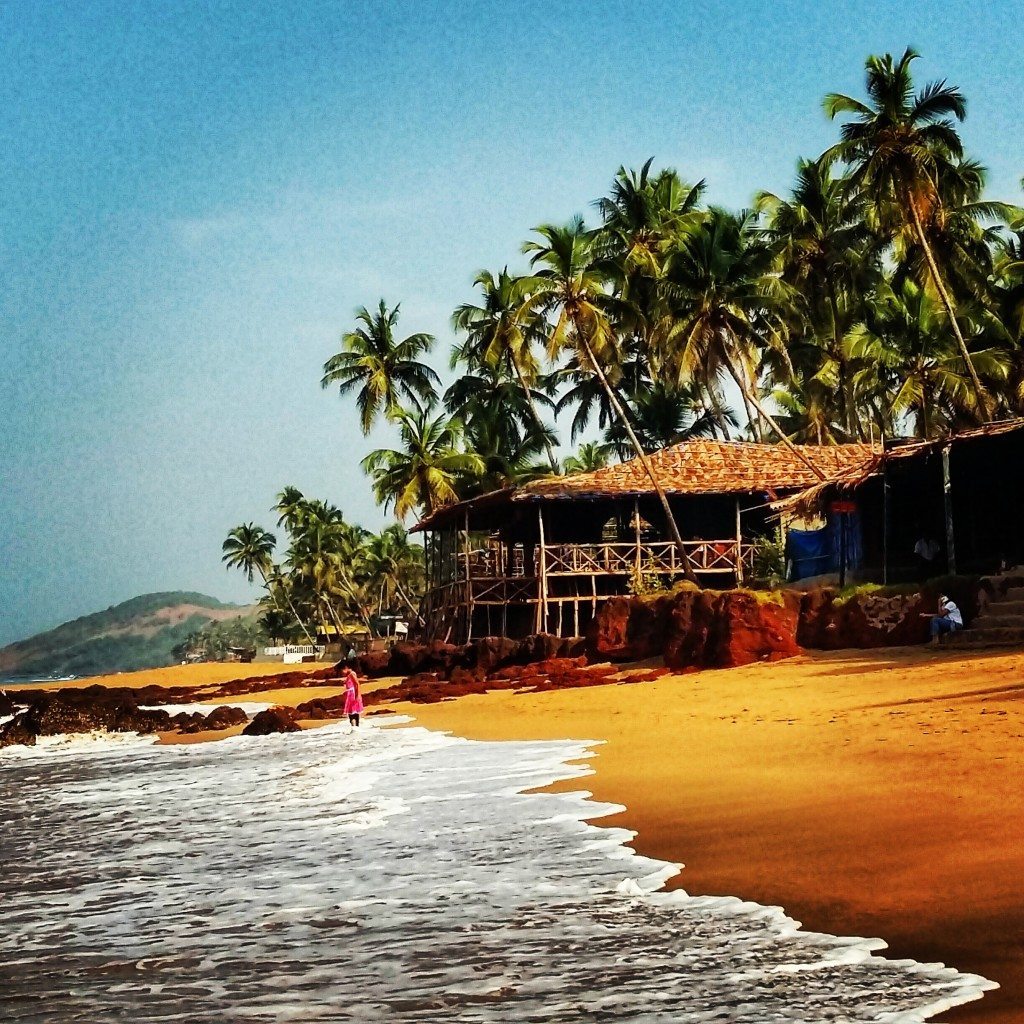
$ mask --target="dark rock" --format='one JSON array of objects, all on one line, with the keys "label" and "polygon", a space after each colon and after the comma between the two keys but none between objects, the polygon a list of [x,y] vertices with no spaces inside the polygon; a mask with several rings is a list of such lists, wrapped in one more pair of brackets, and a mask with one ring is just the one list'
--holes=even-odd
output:
[{"label": "dark rock", "polygon": [[19,745],[32,746],[36,745],[37,735],[27,712],[22,712],[14,718],[0,726],[0,749],[11,746]]},{"label": "dark rock", "polygon": [[521,643],[504,637],[485,637],[473,642],[469,659],[478,676],[487,675],[496,669],[508,664],[515,660],[521,649]]},{"label": "dark rock", "polygon": [[662,652],[666,666],[675,669],[704,666],[707,662],[709,641],[715,622],[717,593],[686,588],[676,594],[667,612]]},{"label": "dark rock", "polygon": [[246,713],[242,708],[226,706],[219,706],[205,717],[205,730],[223,730],[237,725],[246,723],[249,719]]},{"label": "dark rock", "polygon": [[18,706],[14,700],[4,691],[0,691],[0,716],[6,717],[14,714]]},{"label": "dark rock", "polygon": [[297,717],[312,720],[325,720],[336,719],[344,716],[345,697],[342,695],[322,698],[316,698],[298,705],[296,709]]},{"label": "dark rock", "polygon": [[[640,660],[661,654],[665,646],[666,629],[676,594],[647,597],[616,597],[606,601],[592,621],[588,631],[586,648],[595,660],[629,661]],[[685,590],[681,593],[698,592]]]},{"label": "dark rock", "polygon": [[172,730],[172,720],[170,714],[163,709],[141,710],[131,705],[126,705],[121,708],[108,728],[115,732],[133,732],[144,735],[160,732],[166,732]]},{"label": "dark rock", "polygon": [[390,651],[372,651],[358,656],[356,660],[356,673],[366,678],[380,678],[390,674]]},{"label": "dark rock", "polygon": [[274,707],[258,713],[243,731],[243,735],[252,736],[263,736],[275,733],[287,733],[301,731],[301,727],[296,720],[297,715],[295,709],[280,707]]}]

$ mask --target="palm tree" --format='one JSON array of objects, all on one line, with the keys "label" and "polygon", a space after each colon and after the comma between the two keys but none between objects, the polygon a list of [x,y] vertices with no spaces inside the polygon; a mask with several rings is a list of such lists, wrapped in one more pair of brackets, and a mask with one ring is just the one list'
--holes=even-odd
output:
[{"label": "palm tree", "polygon": [[733,379],[746,405],[752,433],[763,440],[760,423],[755,421],[751,408],[817,477],[823,474],[793,443],[760,401],[757,393],[758,359],[773,353],[789,377],[793,374],[785,344],[786,317],[791,307],[791,292],[773,271],[776,254],[771,243],[755,230],[754,218],[748,211],[736,215],[714,208],[704,223],[673,252],[666,274],[666,289],[673,305],[660,326],[657,337],[666,367],[671,369],[680,385],[696,377],[709,392],[716,387],[718,376],[723,370]]},{"label": "palm tree", "polygon": [[864,217],[863,193],[850,191],[845,180],[833,176],[828,161],[800,160],[793,195],[786,201],[769,192],[758,193],[756,207],[771,216],[766,234],[778,250],[782,276],[798,298],[790,348],[795,363],[802,356],[810,375],[823,383],[834,378],[834,388],[820,387],[811,402],[827,420],[826,406],[838,404],[837,417],[848,437],[861,433],[851,387],[851,368],[846,360],[843,338],[858,316],[861,297],[876,275],[877,257]]},{"label": "palm tree", "polygon": [[[241,525],[230,530],[222,546],[222,560],[228,569],[237,568],[241,570],[251,584],[254,580],[254,574],[258,572],[266,588],[270,591],[270,579],[275,570],[273,564],[272,555],[276,545],[276,538],[268,531],[252,522]],[[315,643],[289,597],[288,604],[297,622],[311,643]]]},{"label": "palm tree", "polygon": [[595,442],[587,442],[580,445],[576,455],[568,457],[564,460],[564,473],[571,474],[589,472],[604,468],[609,464],[615,452],[615,446],[609,443]]},{"label": "palm tree", "polygon": [[912,233],[923,254],[933,286],[939,296],[971,380],[983,419],[990,419],[988,399],[958,323],[956,308],[939,267],[924,224],[940,215],[943,199],[940,181],[963,156],[963,146],[952,119],[962,122],[966,115],[966,102],[960,90],[939,80],[914,93],[910,66],[919,55],[909,47],[897,62],[890,54],[869,57],[866,63],[867,103],[842,94],[831,94],[825,98],[825,111],[831,119],[846,113],[854,116],[841,127],[841,141],[825,153],[826,160],[840,159],[851,167],[850,186],[863,191],[870,199],[880,223]]},{"label": "palm tree", "polygon": [[[928,440],[948,430],[974,422],[978,414],[977,397],[958,346],[945,329],[939,306],[929,292],[914,281],[906,279],[882,290],[868,309],[865,321],[851,332],[851,349],[866,356],[865,360],[888,374],[888,402],[894,421],[910,415],[917,435]],[[996,348],[972,352],[972,362],[994,380],[1005,378],[1008,364],[1007,356]]]},{"label": "palm tree", "polygon": [[381,607],[387,602],[389,607],[396,596],[410,613],[422,624],[422,619],[413,598],[422,592],[424,572],[423,550],[409,542],[408,535],[401,523],[394,523],[379,534],[368,537],[364,545],[364,564],[371,587],[380,593]]},{"label": "palm tree", "polygon": [[468,344],[455,350],[453,357],[453,369],[458,361],[492,369],[505,365],[513,372],[529,408],[539,436],[544,438],[544,444],[552,472],[557,473],[559,469],[549,436],[551,432],[544,424],[537,409],[537,395],[534,389],[540,375],[540,369],[531,347],[539,337],[534,319],[522,312],[527,289],[524,280],[510,275],[506,266],[496,278],[488,271],[481,271],[474,282],[482,292],[483,303],[480,307],[469,303],[460,305],[452,317],[452,327],[469,335]]},{"label": "palm tree", "polygon": [[418,333],[396,342],[393,332],[399,318],[400,305],[389,310],[381,299],[377,312],[372,314],[364,307],[357,312],[356,318],[360,326],[342,337],[342,349],[324,364],[321,385],[324,389],[336,383],[342,396],[358,388],[357,401],[363,433],[368,434],[376,418],[382,413],[389,419],[395,418],[403,400],[430,405],[435,397],[434,387],[441,383],[435,371],[417,358],[430,349],[434,339],[430,334]]},{"label": "palm tree", "polygon": [[360,464],[371,477],[376,500],[385,508],[393,504],[396,516],[402,520],[415,508],[428,514],[443,505],[458,500],[458,485],[463,478],[480,473],[483,467],[482,461],[478,455],[460,450],[461,428],[457,421],[446,419],[442,414],[432,418],[428,410],[416,410],[415,412],[399,411],[396,416],[400,431],[400,449],[378,449],[370,453]]},{"label": "palm tree", "polygon": [[527,243],[523,250],[532,254],[531,262],[537,272],[529,279],[530,296],[526,301],[526,309],[554,320],[548,346],[549,356],[555,358],[566,351],[573,352],[581,367],[593,373],[604,391],[608,401],[659,497],[687,579],[697,583],[680,532],[666,495],[614,389],[613,378],[619,374],[622,363],[622,346],[612,319],[623,305],[608,294],[603,277],[596,264],[596,236],[585,229],[581,219],[577,218],[566,227],[544,225],[535,230],[543,241]]}]

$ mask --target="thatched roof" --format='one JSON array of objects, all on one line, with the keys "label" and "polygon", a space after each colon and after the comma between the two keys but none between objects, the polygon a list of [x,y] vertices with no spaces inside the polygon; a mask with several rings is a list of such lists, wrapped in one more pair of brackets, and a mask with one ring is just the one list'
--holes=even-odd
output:
[{"label": "thatched roof", "polygon": [[881,474],[885,465],[934,453],[947,446],[1007,434],[1024,429],[1024,417],[987,424],[937,439],[898,443],[882,452],[876,448],[869,459],[859,466],[851,466],[847,470],[773,502],[772,507],[775,512],[805,515],[817,511],[823,502],[834,495],[852,492],[872,477]]},{"label": "thatched roof", "polygon": [[[879,451],[870,445],[798,446],[802,458],[785,445],[709,440],[689,440],[649,455],[658,482],[669,495],[765,495],[772,497],[819,483],[821,479],[806,462],[815,466],[826,480],[867,466]],[[592,472],[540,479],[516,488],[506,489],[439,509],[416,525],[414,532],[460,523],[465,512],[511,503],[609,499],[642,497],[654,494],[654,489],[641,460],[634,459]]]}]

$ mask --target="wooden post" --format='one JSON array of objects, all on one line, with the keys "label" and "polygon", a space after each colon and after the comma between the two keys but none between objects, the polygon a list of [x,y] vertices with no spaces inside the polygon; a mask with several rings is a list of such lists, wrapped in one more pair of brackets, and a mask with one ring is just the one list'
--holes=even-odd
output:
[{"label": "wooden post", "polygon": [[548,587],[546,561],[546,545],[543,512],[543,505],[538,503],[539,550],[538,567],[539,571],[538,582],[538,600],[536,622],[537,626],[536,633],[546,632],[547,628],[548,606]]},{"label": "wooden post", "polygon": [[469,512],[467,507],[464,514],[464,544],[463,548],[465,563],[465,584],[466,596],[465,600],[466,614],[466,622],[465,643],[470,643],[472,636],[473,606],[473,598],[470,565],[469,520]]},{"label": "wooden post", "polygon": [[883,536],[882,540],[883,552],[883,585],[889,585],[889,564],[890,530],[889,519],[890,487],[887,468],[888,462],[885,455],[885,438],[883,433],[882,442],[882,464],[881,462],[883,487]]},{"label": "wooden post", "polygon": [[742,586],[743,582],[742,536],[741,519],[741,507],[739,495],[735,502],[736,555],[736,583],[737,587]]},{"label": "wooden post", "polygon": [[947,444],[942,450],[942,462],[945,518],[947,553],[947,571],[949,575],[956,575],[956,565],[952,500],[950,466],[950,450],[951,446]]}]

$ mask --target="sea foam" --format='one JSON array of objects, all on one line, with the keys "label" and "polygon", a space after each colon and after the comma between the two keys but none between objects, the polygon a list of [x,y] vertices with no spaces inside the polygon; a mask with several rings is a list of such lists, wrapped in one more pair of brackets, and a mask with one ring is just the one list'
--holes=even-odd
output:
[{"label": "sea foam", "polygon": [[993,983],[937,966],[875,956],[881,941],[806,933],[781,910],[727,897],[696,897],[660,889],[679,867],[637,855],[624,845],[633,833],[586,823],[620,808],[592,801],[587,793],[526,792],[557,779],[584,778],[591,744],[574,742],[478,743],[413,728],[375,728],[371,720],[358,731],[341,724],[301,733],[165,748],[136,737],[52,744],[0,760],[0,795],[7,810],[0,831],[6,873],[0,934],[0,1011],[11,1021],[65,1022],[123,1017],[141,1021],[462,1021],[466,1022],[671,1021],[675,1024],[870,1021],[911,1024],[979,995]]}]

